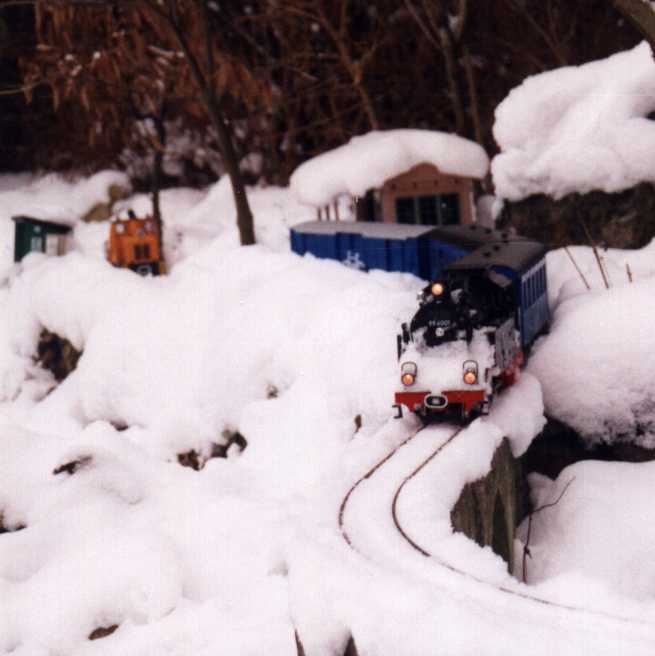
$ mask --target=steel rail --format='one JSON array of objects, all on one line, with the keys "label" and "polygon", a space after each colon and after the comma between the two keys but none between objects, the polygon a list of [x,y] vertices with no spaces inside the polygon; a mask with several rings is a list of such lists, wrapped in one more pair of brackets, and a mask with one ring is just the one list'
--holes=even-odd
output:
[{"label": "steel rail", "polygon": [[358,551],[355,547],[345,527],[345,513],[347,505],[352,495],[359,485],[369,478],[389,460],[405,445],[413,439],[425,428],[425,425],[421,425],[399,444],[388,453],[385,457],[380,460],[363,475],[351,486],[341,502],[338,518],[338,523],[340,531],[345,541],[353,550]]}]

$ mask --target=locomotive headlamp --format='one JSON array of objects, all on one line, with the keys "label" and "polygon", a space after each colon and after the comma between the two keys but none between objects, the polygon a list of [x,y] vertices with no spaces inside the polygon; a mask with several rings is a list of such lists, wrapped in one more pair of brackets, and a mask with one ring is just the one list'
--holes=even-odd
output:
[{"label": "locomotive headlamp", "polygon": [[413,362],[406,362],[401,365],[401,381],[403,385],[408,386],[413,385],[416,379],[417,373],[417,365]]},{"label": "locomotive headlamp", "polygon": [[476,361],[470,360],[466,360],[463,365],[463,381],[469,385],[473,385],[477,383],[478,377],[478,366]]},{"label": "locomotive headlamp", "polygon": [[443,284],[438,282],[437,282],[432,285],[431,290],[433,296],[438,297],[442,295],[443,295],[445,289]]}]

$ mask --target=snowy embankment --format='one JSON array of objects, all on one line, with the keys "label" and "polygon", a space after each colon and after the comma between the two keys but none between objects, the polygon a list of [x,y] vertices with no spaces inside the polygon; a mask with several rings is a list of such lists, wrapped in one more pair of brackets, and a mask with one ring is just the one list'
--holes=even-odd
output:
[{"label": "snowy embankment", "polygon": [[[652,329],[655,317],[652,300],[655,289],[655,242],[638,251],[600,251],[612,288],[606,290],[592,250],[586,247],[573,247],[569,249],[591,289],[587,288],[564,250],[554,251],[548,254],[549,289],[554,316],[551,334],[535,347],[527,369],[541,382],[547,414],[570,425],[590,443],[626,440],[648,447],[655,447],[655,379],[652,374],[655,364],[655,336]],[[627,263],[633,282],[628,278]]]},{"label": "snowy embankment", "polygon": [[558,199],[570,193],[583,193],[593,190],[612,192],[623,190],[645,181],[655,182],[655,123],[647,117],[655,108],[655,64],[650,46],[644,42],[632,50],[576,67],[565,67],[530,77],[512,91],[496,110],[494,136],[502,152],[493,159],[491,168],[497,197],[516,201],[534,194],[545,194]]},{"label": "snowy embankment", "polygon": [[[0,653],[28,656],[50,653],[91,654],[295,654],[294,626],[300,630],[308,656],[337,654],[352,632],[362,655],[458,653],[523,655],[529,642],[533,653],[613,654],[630,640],[630,654],[652,653],[655,637],[651,628],[522,603],[417,556],[382,528],[378,538],[359,526],[360,538],[377,546],[370,555],[353,553],[338,533],[336,517],[342,495],[375,458],[400,442],[409,426],[387,421],[398,376],[394,337],[400,322],[410,317],[421,282],[407,275],[352,271],[338,264],[289,254],[286,228],[299,211],[282,190],[252,191],[261,246],[238,248],[229,195],[220,183],[180,216],[164,218],[179,234],[171,275],[156,279],[110,268],[97,254],[98,229],[77,244],[82,250],[54,260],[30,255],[0,295],[0,425],[0,512],[3,526],[11,531],[0,538]],[[485,473],[500,437],[509,434],[518,455],[543,425],[541,395],[535,378],[528,376],[495,406],[487,428],[480,421],[402,498],[400,512],[410,531],[442,557],[489,581],[509,583],[500,559],[449,532],[449,506],[464,483]],[[84,351],[75,372],[46,395],[54,382],[31,361],[41,327],[56,331]],[[244,452],[207,460],[201,472],[178,466],[176,454],[193,448],[206,457],[225,429],[240,431],[249,443]],[[609,592],[593,603],[614,612],[620,603]],[[100,640],[87,640],[94,630],[119,626],[114,633]],[[348,521],[363,521],[373,510],[366,502]],[[650,608],[634,605],[628,612],[649,619]],[[190,207],[192,195],[180,194],[172,205]],[[383,478],[384,494],[394,480]]]}]

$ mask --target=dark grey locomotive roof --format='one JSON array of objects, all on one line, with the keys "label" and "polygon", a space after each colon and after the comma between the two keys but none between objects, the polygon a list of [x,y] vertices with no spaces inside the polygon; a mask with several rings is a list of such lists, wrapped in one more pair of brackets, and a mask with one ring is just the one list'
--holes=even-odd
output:
[{"label": "dark grey locomotive roof", "polygon": [[512,242],[517,241],[526,241],[526,238],[511,234],[506,232],[484,227],[477,224],[471,224],[467,225],[443,226],[433,227],[428,236],[455,245],[459,245],[470,249],[480,245],[497,243],[508,241]]},{"label": "dark grey locomotive roof", "polygon": [[505,241],[481,246],[469,254],[444,267],[446,271],[468,270],[475,269],[486,269],[493,266],[505,267],[522,274],[539,262],[545,255],[548,249],[542,243],[521,239],[514,241]]}]

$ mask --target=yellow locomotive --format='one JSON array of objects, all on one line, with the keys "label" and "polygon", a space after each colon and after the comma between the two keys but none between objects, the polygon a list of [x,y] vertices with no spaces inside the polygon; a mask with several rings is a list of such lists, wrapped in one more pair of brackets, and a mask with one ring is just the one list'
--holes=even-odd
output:
[{"label": "yellow locomotive", "polygon": [[116,219],[111,222],[107,247],[107,259],[113,266],[130,269],[142,275],[158,275],[163,272],[160,244],[160,232],[156,222],[153,217],[138,218],[133,211],[129,210],[127,219]]}]

